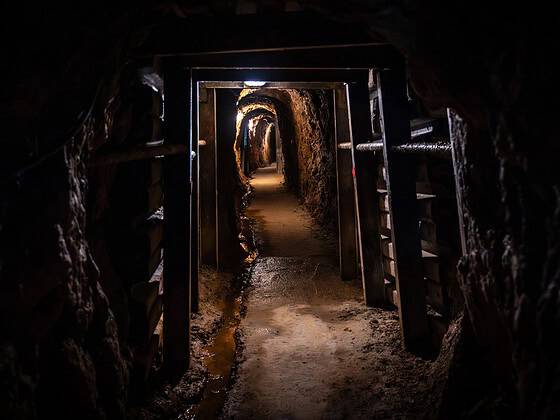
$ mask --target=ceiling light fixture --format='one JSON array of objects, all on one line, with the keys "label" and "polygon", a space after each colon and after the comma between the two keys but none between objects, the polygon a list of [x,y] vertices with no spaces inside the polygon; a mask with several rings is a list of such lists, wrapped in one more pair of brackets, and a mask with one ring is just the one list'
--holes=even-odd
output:
[{"label": "ceiling light fixture", "polygon": [[267,83],[263,81],[244,81],[244,85],[247,87],[261,87],[265,85]]}]

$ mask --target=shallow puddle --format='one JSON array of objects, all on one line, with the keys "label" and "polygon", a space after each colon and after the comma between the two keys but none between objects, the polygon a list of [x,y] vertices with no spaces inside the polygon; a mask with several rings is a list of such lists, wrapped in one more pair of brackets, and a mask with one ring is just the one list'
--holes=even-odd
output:
[{"label": "shallow puddle", "polygon": [[236,348],[235,333],[240,321],[241,296],[237,296],[225,301],[223,310],[224,322],[212,343],[205,348],[205,355],[203,362],[208,371],[208,381],[201,401],[193,415],[193,417],[205,419],[218,417],[223,407],[229,385],[231,373],[235,362]]}]

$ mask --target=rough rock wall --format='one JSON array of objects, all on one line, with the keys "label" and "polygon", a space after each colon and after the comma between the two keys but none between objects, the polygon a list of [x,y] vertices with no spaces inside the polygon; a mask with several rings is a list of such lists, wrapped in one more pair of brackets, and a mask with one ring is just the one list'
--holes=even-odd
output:
[{"label": "rough rock wall", "polygon": [[305,205],[319,222],[326,225],[334,226],[336,219],[336,175],[334,142],[332,130],[332,113],[329,107],[329,94],[325,91],[295,90],[287,90],[290,97],[294,120],[298,163],[299,179],[298,192]]},{"label": "rough rock wall", "polygon": [[[553,94],[552,78],[540,48],[547,46],[547,25],[533,21],[515,14],[502,33],[494,42],[468,42],[468,46],[477,45],[483,52],[475,62],[481,69],[486,68],[487,74],[474,73],[473,100],[483,103],[485,112],[481,115],[471,115],[477,110],[463,109],[472,106],[468,96],[455,98],[449,105],[456,107],[463,119],[453,117],[454,140],[461,151],[458,164],[468,253],[458,266],[468,312],[476,335],[495,371],[506,397],[514,407],[519,406],[523,418],[554,418],[560,416],[560,348],[556,339],[560,330],[559,303],[560,272],[557,265],[560,260],[560,172],[555,161],[559,151],[553,112],[542,100]],[[494,33],[495,29],[490,22],[483,28],[486,33]],[[502,19],[499,9],[490,14],[495,19]],[[499,42],[507,42],[508,49]],[[493,57],[486,62],[486,54]]]},{"label": "rough rock wall", "polygon": [[2,402],[0,415],[4,418],[62,417],[123,418],[129,368],[122,356],[117,333],[117,327],[106,297],[97,280],[99,275],[85,239],[85,218],[84,195],[86,190],[84,158],[85,154],[85,142],[89,134],[86,127],[63,151],[39,168],[32,179],[33,185],[23,183],[15,201],[3,201],[0,239],[3,251],[1,269],[3,302],[1,318],[3,333],[1,347],[3,356],[0,368]]},{"label": "rough rock wall", "polygon": [[293,189],[318,222],[332,227],[336,220],[336,177],[334,145],[332,126],[332,112],[329,106],[329,92],[320,90],[278,89],[261,89],[243,92],[239,104],[243,112],[252,112],[260,107],[266,111],[274,113],[278,122],[285,165],[285,178],[287,186]]},{"label": "rough rock wall", "polygon": [[[126,344],[135,325],[131,325],[130,312],[131,308],[130,291],[133,285],[148,281],[150,260],[158,249],[157,237],[161,230],[161,215],[157,211],[162,205],[161,160],[140,160],[114,164],[89,167],[88,175],[89,192],[87,201],[88,225],[88,238],[94,258],[99,266],[101,274],[99,280],[109,299],[119,327],[119,335],[122,343]],[[110,96],[102,117],[107,123],[104,132],[95,132],[95,138],[88,144],[99,154],[117,147],[122,149],[136,147],[150,141],[161,140],[157,135],[157,112],[153,113],[154,103],[161,104],[162,91],[155,92],[151,87],[144,84],[134,65],[124,67],[110,84]]]},{"label": "rough rock wall", "polygon": [[[102,208],[108,197],[94,192],[88,186],[87,161],[91,152],[122,133],[129,134],[131,124],[141,130],[143,126],[124,109],[120,100],[137,102],[135,98],[122,97],[121,90],[131,79],[125,70],[126,49],[135,43],[129,32],[136,18],[117,7],[107,11],[86,2],[73,10],[51,5],[13,6],[4,16],[11,16],[6,29],[21,35],[5,51],[13,57],[2,69],[3,79],[12,81],[3,92],[1,104],[2,118],[6,129],[1,139],[2,147],[14,152],[0,157],[3,175],[0,220],[0,272],[3,303],[0,320],[4,333],[1,341],[2,355],[0,366],[1,388],[0,418],[124,418],[127,395],[130,357],[113,313],[118,306],[109,305],[107,295],[116,289],[102,288],[99,281],[111,275],[104,260],[92,258],[92,246],[85,239],[92,234],[90,221],[96,219],[95,207],[87,204],[93,198],[100,199],[95,204]],[[94,181],[107,193],[114,178],[114,172],[105,169]]]},{"label": "rough rock wall", "polygon": [[[249,172],[252,172],[261,167],[269,165],[273,156],[277,152],[271,150],[271,141],[270,132],[272,125],[271,118],[267,115],[262,115],[262,114],[252,118],[251,123],[247,122],[249,128],[248,133],[248,138],[249,146],[247,159]],[[240,148],[239,141],[237,147]]]},{"label": "rough rock wall", "polygon": [[[496,380],[501,396],[491,395],[478,403],[490,410],[483,415],[500,416],[497,412],[492,413],[492,405],[508,405],[514,414],[524,418],[557,418],[560,414],[560,362],[557,336],[560,331],[559,301],[560,273],[558,262],[560,258],[560,169],[556,162],[559,150],[554,101],[560,94],[549,59],[559,50],[554,40],[559,21],[557,14],[543,4],[510,7],[502,2],[486,3],[466,1],[397,2],[350,0],[343,3],[313,2],[315,7],[327,13],[337,13],[342,20],[368,23],[372,32],[380,33],[407,56],[409,72],[414,88],[426,105],[432,108],[451,107],[459,115],[453,117],[452,132],[460,153],[457,164],[461,186],[462,210],[467,242],[467,254],[459,264],[459,278],[477,345],[491,370],[485,375],[482,371],[470,376],[469,381],[482,382]],[[461,393],[461,384],[455,384],[457,394]],[[471,406],[473,416],[477,407]]]},{"label": "rough rock wall", "polygon": [[[471,375],[470,381],[481,382],[496,379],[501,397],[489,396],[478,405],[487,405],[492,416],[492,404],[506,404],[521,418],[557,418],[560,414],[560,362],[557,336],[560,331],[559,301],[560,273],[558,262],[560,258],[560,169],[556,162],[559,151],[554,100],[560,94],[549,59],[559,50],[554,40],[559,21],[557,14],[543,4],[510,7],[502,2],[486,3],[466,1],[397,2],[350,0],[340,4],[312,2],[326,13],[337,13],[342,20],[368,23],[372,32],[380,33],[407,56],[409,73],[415,90],[430,108],[451,107],[459,115],[453,118],[452,134],[460,151],[457,164],[461,185],[462,210],[467,242],[467,254],[459,264],[459,278],[477,345],[491,369],[486,376]],[[456,392],[461,393],[461,385],[457,384]]]},{"label": "rough rock wall", "polygon": [[[477,344],[492,370],[487,378],[471,377],[470,381],[485,381],[493,377],[499,385],[500,397],[482,403],[488,405],[507,404],[522,418],[557,418],[560,414],[560,349],[556,338],[560,332],[559,301],[560,274],[558,262],[560,258],[560,174],[557,159],[560,148],[557,138],[555,108],[550,106],[552,98],[558,97],[558,86],[554,81],[548,57],[557,47],[552,40],[551,33],[558,23],[557,17],[538,7],[523,8],[506,8],[498,4],[483,8],[465,1],[452,4],[432,2],[416,10],[400,10],[393,15],[404,19],[394,19],[387,37],[407,52],[410,72],[415,88],[427,104],[434,107],[449,106],[460,115],[452,118],[452,134],[459,150],[458,165],[462,210],[467,242],[467,254],[459,264],[459,277]],[[411,32],[410,21],[417,23]],[[376,28],[384,25],[377,19]]]},{"label": "rough rock wall", "polygon": [[270,121],[264,118],[257,118],[250,133],[250,141],[252,145],[252,161],[256,163],[257,167],[265,166],[270,164],[272,156],[270,131],[272,127]]}]

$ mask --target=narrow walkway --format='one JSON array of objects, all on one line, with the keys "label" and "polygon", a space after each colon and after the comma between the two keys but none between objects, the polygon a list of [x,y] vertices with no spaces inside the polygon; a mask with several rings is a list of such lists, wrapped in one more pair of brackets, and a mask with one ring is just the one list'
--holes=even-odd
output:
[{"label": "narrow walkway", "polygon": [[277,173],[276,164],[257,170],[251,182],[254,192],[250,207],[247,212],[247,216],[257,221],[256,232],[260,256],[289,257],[287,256],[306,257],[314,256],[318,257],[334,258],[335,248],[313,236],[311,231],[316,228],[312,219],[300,205],[296,197],[283,186],[283,175]]},{"label": "narrow walkway", "polygon": [[355,286],[341,281],[337,272],[334,250],[314,235],[316,228],[309,216],[298,203],[296,198],[281,185],[282,177],[276,173],[274,166],[258,170],[252,182],[255,192],[248,214],[257,221],[257,235],[260,241],[260,255],[255,263],[245,301],[246,311],[239,328],[238,366],[233,387],[229,394],[223,413],[224,418],[295,419],[340,418],[413,418],[419,404],[412,389],[419,390],[426,382],[426,363],[401,351],[397,316],[394,312],[367,308],[362,304],[360,290]]}]

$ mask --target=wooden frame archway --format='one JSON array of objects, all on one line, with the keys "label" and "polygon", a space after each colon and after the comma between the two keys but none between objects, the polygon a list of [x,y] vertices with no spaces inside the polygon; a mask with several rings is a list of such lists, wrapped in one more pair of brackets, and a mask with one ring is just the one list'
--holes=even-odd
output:
[{"label": "wooden frame archway", "polygon": [[[370,69],[376,69],[379,75],[378,87],[383,125],[382,141],[392,224],[391,231],[396,272],[401,330],[405,347],[419,352],[429,338],[422,278],[420,238],[417,228],[415,182],[409,159],[393,151],[393,147],[409,142],[410,134],[403,58],[387,44],[361,44],[277,49],[178,54],[161,56],[165,88],[165,145],[185,145],[186,154],[166,156],[164,163],[165,188],[164,309],[164,364],[173,372],[182,371],[189,366],[189,327],[191,290],[195,290],[198,262],[198,222],[198,161],[190,159],[193,151],[198,156],[198,133],[193,117],[197,115],[197,83],[201,81],[255,80],[293,82],[322,82],[341,83],[334,96],[335,108],[342,117],[337,119],[337,171],[339,202],[341,261],[341,275],[348,278],[354,274],[358,253],[366,303],[375,304],[384,301],[384,292],[377,208],[376,174],[369,158],[358,156],[357,144],[372,142],[371,120],[369,106],[368,78]],[[358,233],[357,249],[351,246],[356,229]]]}]

